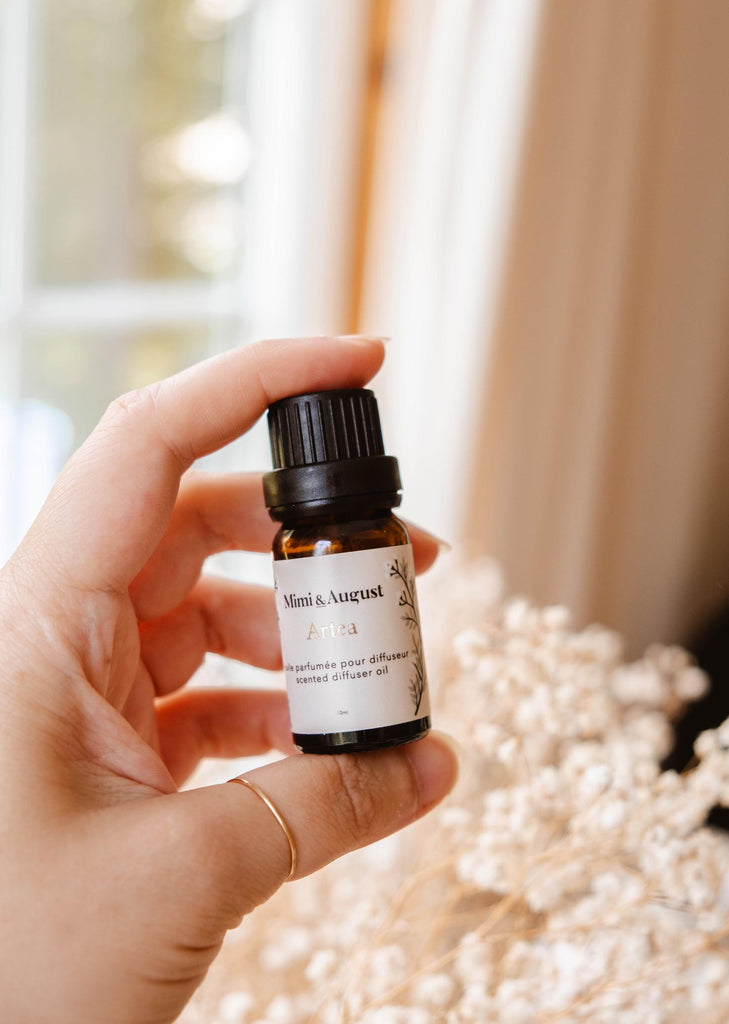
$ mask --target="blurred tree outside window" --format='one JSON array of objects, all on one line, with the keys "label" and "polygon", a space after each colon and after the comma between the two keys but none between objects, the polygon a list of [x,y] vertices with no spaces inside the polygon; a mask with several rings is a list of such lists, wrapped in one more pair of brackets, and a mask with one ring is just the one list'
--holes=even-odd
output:
[{"label": "blurred tree outside window", "polygon": [[4,234],[0,267],[0,453],[3,470],[0,491],[0,556],[9,554],[71,450],[83,440],[115,395],[171,373],[223,347],[247,340],[245,299],[239,286],[245,239],[246,177],[253,146],[247,125],[246,57],[250,43],[250,3],[240,0],[5,0],[0,26],[0,233]]},{"label": "blurred tree outside window", "polygon": [[247,37],[246,4],[169,0],[65,0],[61,3],[46,0],[38,4],[34,17],[36,41],[35,121],[30,138],[32,235],[30,275],[34,281],[52,286],[114,280],[171,280],[209,278],[229,270],[239,255],[241,210],[245,200],[243,184],[252,148],[246,128],[245,95],[231,95],[226,78],[226,45],[231,31]]},{"label": "blurred tree outside window", "polygon": [[[208,355],[262,336],[350,331],[351,235],[361,130],[357,115],[365,80],[367,0],[140,0],[2,0],[0,7],[0,565],[18,542],[67,457],[82,442],[114,396],[172,373]],[[234,469],[264,468],[268,460],[265,424],[205,464]]]}]

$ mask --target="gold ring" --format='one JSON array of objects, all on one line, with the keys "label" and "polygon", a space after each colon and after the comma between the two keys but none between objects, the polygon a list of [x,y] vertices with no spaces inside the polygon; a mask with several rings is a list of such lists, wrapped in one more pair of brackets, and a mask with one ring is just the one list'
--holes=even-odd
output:
[{"label": "gold ring", "polygon": [[286,881],[290,880],[295,873],[297,862],[297,854],[295,842],[291,831],[285,820],[271,799],[254,783],[242,776],[229,780],[229,782],[237,783],[247,788],[251,791],[263,802],[273,815],[284,834],[288,843],[290,852],[290,868]]}]

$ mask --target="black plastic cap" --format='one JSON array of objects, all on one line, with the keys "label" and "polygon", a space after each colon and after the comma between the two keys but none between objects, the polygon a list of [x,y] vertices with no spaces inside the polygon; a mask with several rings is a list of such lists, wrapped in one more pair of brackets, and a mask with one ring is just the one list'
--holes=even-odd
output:
[{"label": "black plastic cap", "polygon": [[289,511],[317,510],[354,499],[372,498],[374,503],[390,508],[399,504],[401,485],[397,460],[385,455],[377,402],[373,392],[366,389],[345,389],[317,392],[285,398],[271,405],[267,414],[274,470],[264,475],[264,495],[266,504],[274,518],[280,518]]},{"label": "black plastic cap", "polygon": [[365,389],[347,389],[317,392],[285,398],[271,405],[267,414],[273,463],[275,469],[370,456],[385,455],[377,402],[373,391]]}]

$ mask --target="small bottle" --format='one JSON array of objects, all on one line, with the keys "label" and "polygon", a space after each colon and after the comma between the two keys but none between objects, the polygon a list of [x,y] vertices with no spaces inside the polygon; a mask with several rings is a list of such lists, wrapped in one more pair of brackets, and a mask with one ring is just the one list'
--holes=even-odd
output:
[{"label": "small bottle", "polygon": [[369,389],[351,389],[316,392],[283,399],[269,406],[268,421],[274,469],[264,475],[264,497],[271,517],[282,524],[273,542],[275,592],[294,743],[304,753],[339,753],[371,750],[417,740],[430,729],[430,711],[411,547],[406,527],[391,511],[402,500],[398,460],[385,454],[376,399]]}]

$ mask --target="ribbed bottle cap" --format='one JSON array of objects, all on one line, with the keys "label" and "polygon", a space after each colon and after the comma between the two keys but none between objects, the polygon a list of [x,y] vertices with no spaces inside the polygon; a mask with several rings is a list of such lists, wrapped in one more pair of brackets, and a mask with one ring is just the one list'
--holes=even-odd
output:
[{"label": "ribbed bottle cap", "polygon": [[343,389],[292,396],[272,404],[267,414],[274,470],[264,475],[264,496],[271,513],[277,518],[288,510],[316,509],[348,499],[372,496],[385,507],[399,505],[401,486],[397,459],[385,455],[377,402],[373,392],[366,389]]}]

